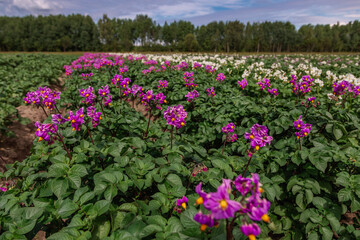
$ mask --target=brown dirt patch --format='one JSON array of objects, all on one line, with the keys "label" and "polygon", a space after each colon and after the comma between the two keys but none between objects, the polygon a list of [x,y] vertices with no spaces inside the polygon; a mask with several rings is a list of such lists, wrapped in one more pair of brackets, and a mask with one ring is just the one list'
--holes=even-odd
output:
[{"label": "brown dirt patch", "polygon": [[45,120],[45,116],[42,110],[35,107],[29,106],[19,106],[17,108],[19,115],[23,118],[27,118],[31,121],[29,124],[23,125],[17,121],[13,122],[11,126],[9,126],[9,130],[13,132],[17,136],[13,137],[6,137],[2,136],[0,139],[0,156],[1,154],[0,163],[0,171],[4,172],[6,170],[5,165],[6,164],[14,163],[16,161],[21,161],[25,159],[29,155],[35,135],[36,128],[34,124],[37,121],[41,122]]},{"label": "brown dirt patch", "polygon": [[[28,118],[31,123],[24,125],[17,121],[15,121],[9,126],[9,130],[13,132],[17,136],[13,137],[0,136],[0,171],[4,172],[6,169],[5,165],[13,163],[16,161],[21,161],[25,159],[30,153],[35,137],[35,133],[36,129],[35,125],[34,125],[36,121],[43,122],[46,118],[44,113],[42,109],[34,106],[26,106],[22,105],[22,106],[17,107],[18,113],[21,118]],[[52,90],[61,91],[62,86],[64,83],[65,74],[57,79],[57,84],[49,86]]]}]

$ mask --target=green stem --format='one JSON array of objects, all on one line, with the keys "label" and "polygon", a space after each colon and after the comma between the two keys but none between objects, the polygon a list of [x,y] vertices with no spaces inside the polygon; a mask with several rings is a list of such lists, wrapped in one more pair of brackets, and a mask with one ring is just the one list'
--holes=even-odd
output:
[{"label": "green stem", "polygon": [[249,159],[244,171],[242,175],[240,176],[244,177],[247,170],[252,159],[252,155]]}]

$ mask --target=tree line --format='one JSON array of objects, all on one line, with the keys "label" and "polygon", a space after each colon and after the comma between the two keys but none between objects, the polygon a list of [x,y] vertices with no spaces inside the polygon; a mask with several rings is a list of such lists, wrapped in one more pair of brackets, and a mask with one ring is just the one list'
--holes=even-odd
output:
[{"label": "tree line", "polygon": [[161,25],[146,15],[137,15],[135,19],[110,18],[105,14],[96,24],[91,17],[78,14],[69,16],[59,15],[42,16],[8,17],[4,16],[0,17],[0,51],[186,51],[219,52],[338,52],[342,51],[351,52],[360,52],[360,24],[358,20],[342,25],[338,24],[332,25],[304,25],[297,29],[292,23],[279,21],[268,22],[243,23],[239,21],[214,21],[205,25],[195,26],[189,21],[175,21]]}]

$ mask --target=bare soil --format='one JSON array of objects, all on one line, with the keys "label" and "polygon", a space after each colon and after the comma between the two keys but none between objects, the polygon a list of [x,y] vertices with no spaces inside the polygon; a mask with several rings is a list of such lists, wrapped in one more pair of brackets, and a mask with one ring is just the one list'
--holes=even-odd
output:
[{"label": "bare soil", "polygon": [[[35,133],[36,129],[35,125],[34,125],[36,121],[43,122],[46,118],[46,117],[42,109],[34,106],[26,106],[22,105],[17,107],[18,113],[22,118],[28,118],[31,123],[24,125],[17,121],[15,121],[9,126],[9,130],[15,134],[15,137],[8,137],[0,135],[0,171],[3,172],[6,170],[6,164],[11,164],[17,161],[23,161],[30,153],[35,137]],[[57,79],[57,83],[49,87],[53,90],[60,91],[64,82],[65,75],[63,75]]]}]

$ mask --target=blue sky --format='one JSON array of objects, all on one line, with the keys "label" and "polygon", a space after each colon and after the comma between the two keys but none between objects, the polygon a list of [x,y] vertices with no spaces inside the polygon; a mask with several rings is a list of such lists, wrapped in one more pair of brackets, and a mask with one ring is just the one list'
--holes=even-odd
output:
[{"label": "blue sky", "polygon": [[121,0],[0,0],[0,15],[12,16],[37,15],[62,14],[68,14],[77,13],[90,15],[96,22],[105,12],[109,17],[128,18],[133,18],[138,14],[146,14],[161,24],[165,21],[169,22],[181,19],[190,21],[197,25],[206,24],[212,21],[226,20],[238,20],[242,22],[278,21],[289,21],[298,26],[305,24],[335,24],[339,22],[342,24],[359,19],[360,21],[360,0],[239,0],[199,0],[195,1],[187,0],[129,0],[125,1]]}]

